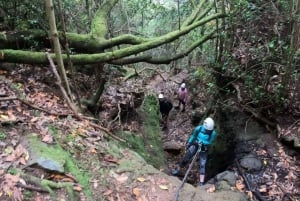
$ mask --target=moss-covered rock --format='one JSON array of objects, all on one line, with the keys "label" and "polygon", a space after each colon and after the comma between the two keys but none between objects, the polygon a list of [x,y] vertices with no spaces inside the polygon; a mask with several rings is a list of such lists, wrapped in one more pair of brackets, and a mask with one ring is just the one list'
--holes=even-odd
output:
[{"label": "moss-covered rock", "polygon": [[140,133],[125,132],[123,131],[119,134],[127,141],[126,146],[128,146],[138,153],[150,164],[159,169],[164,166],[164,154],[161,137],[161,130],[159,120],[159,107],[157,99],[154,93],[146,96],[141,106],[138,110],[139,117],[142,122],[143,126]]}]

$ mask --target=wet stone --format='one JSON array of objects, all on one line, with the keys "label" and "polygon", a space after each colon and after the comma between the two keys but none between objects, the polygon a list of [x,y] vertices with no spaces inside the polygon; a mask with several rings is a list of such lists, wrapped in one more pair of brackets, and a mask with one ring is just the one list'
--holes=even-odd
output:
[{"label": "wet stone", "polygon": [[262,164],[261,160],[256,157],[252,154],[249,154],[245,156],[240,160],[240,166],[249,171],[257,171],[261,170],[262,166]]}]

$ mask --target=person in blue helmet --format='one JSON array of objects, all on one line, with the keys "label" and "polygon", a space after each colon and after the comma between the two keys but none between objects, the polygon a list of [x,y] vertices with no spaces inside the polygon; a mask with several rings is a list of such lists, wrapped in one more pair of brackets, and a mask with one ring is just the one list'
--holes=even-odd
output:
[{"label": "person in blue helmet", "polygon": [[178,168],[172,170],[172,174],[177,176],[181,168],[185,167],[190,161],[196,153],[199,148],[201,148],[200,155],[199,153],[200,161],[200,181],[199,185],[201,186],[204,185],[205,175],[205,168],[207,160],[208,152],[208,148],[215,140],[217,134],[214,128],[214,120],[209,117],[204,120],[203,125],[200,125],[196,127],[193,131],[186,144],[186,148],[187,150],[185,155],[183,159],[179,164]]}]

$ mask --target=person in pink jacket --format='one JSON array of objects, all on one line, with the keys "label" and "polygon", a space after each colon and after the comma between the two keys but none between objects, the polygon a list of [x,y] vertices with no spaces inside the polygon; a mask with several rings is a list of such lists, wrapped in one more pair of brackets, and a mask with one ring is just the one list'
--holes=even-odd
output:
[{"label": "person in pink jacket", "polygon": [[179,103],[177,107],[179,110],[182,103],[182,110],[180,111],[184,112],[185,111],[185,107],[187,102],[188,96],[188,91],[186,87],[186,85],[187,84],[183,83],[179,86],[181,87],[179,88],[177,93],[178,95],[178,96]]}]

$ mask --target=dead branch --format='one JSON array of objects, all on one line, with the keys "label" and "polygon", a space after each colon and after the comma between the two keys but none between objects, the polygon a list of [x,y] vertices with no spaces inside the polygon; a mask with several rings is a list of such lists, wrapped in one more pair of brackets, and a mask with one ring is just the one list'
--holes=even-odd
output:
[{"label": "dead branch", "polygon": [[48,191],[44,189],[34,186],[21,184],[22,183],[18,183],[17,186],[23,188],[30,190],[44,193],[48,193]]},{"label": "dead branch", "polygon": [[0,98],[0,101],[9,101],[18,99],[19,98],[12,96],[14,97],[8,97]]},{"label": "dead branch", "polygon": [[139,74],[143,71],[146,70],[150,70],[155,71],[158,75],[159,73],[159,76],[164,80],[162,81],[166,81],[166,79],[164,78],[159,70],[147,67],[146,67],[142,69],[138,72],[136,73]]},{"label": "dead branch", "polygon": [[238,85],[233,83],[234,84],[232,84],[235,89],[237,92],[238,99],[238,103],[240,103],[240,106],[245,110],[248,112],[249,112],[256,118],[260,120],[266,124],[274,128],[275,126],[276,128],[276,124],[270,121],[264,117],[259,113],[258,113],[252,108],[248,106],[241,104],[242,100],[240,89]]},{"label": "dead branch", "polygon": [[166,81],[166,79],[164,78],[159,70],[152,68],[146,67],[142,69],[138,72],[137,73],[136,68],[134,72],[134,73],[131,74],[124,79],[124,81],[126,81],[135,76],[139,76],[140,73],[146,70],[151,70],[156,72],[163,80],[164,81]]},{"label": "dead branch", "polygon": [[53,72],[57,79],[57,82],[56,82],[60,89],[69,106],[72,110],[73,112],[77,114],[77,110],[76,108],[69,97],[68,97],[67,93],[62,85],[62,82],[60,77],[57,71],[54,63],[48,52],[46,52],[46,55],[47,57]]},{"label": "dead branch", "polygon": [[117,120],[119,120],[119,125],[121,125],[121,115],[120,117],[121,111],[121,107],[119,102],[118,104],[118,113],[116,117],[110,122],[109,121],[109,126],[108,126],[110,129],[111,124]]},{"label": "dead branch", "polygon": [[109,131],[109,129],[102,127],[94,123],[89,122],[89,126],[90,125],[93,127],[98,128],[103,131],[110,136],[117,140],[122,142],[126,142],[125,140],[115,135]]},{"label": "dead branch", "polygon": [[260,120],[266,124],[272,127],[276,127],[276,123],[274,123],[270,121],[264,117],[259,113],[255,112],[253,108],[250,107],[245,105],[241,105],[241,107],[245,110],[249,112],[256,118]]},{"label": "dead branch", "polygon": [[240,90],[239,85],[238,85],[234,83],[232,83],[233,87],[236,89],[237,93],[238,102],[241,103],[242,101],[241,93]]}]

